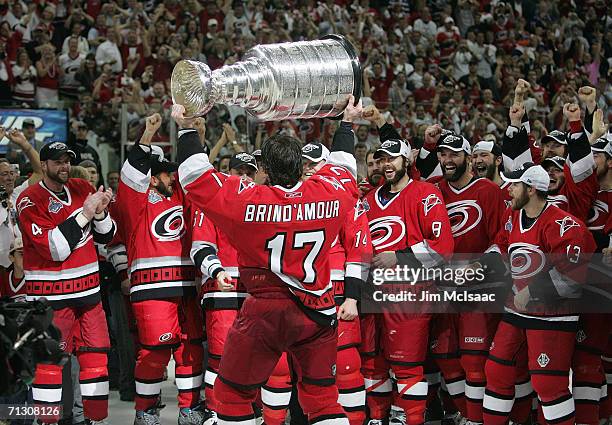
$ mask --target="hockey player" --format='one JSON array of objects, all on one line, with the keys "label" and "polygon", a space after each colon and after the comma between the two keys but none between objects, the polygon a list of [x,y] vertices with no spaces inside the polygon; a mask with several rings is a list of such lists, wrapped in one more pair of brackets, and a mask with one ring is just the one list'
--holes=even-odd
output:
[{"label": "hockey player", "polygon": [[[493,247],[495,238],[501,227],[502,214],[505,208],[500,188],[490,180],[472,175],[470,156],[472,150],[467,139],[449,133],[437,144],[438,158],[444,179],[437,184],[445,202],[452,228],[456,256],[451,265],[455,267],[466,266],[474,256],[479,257]],[[472,423],[482,423],[482,402],[486,382],[484,368],[489,348],[496,329],[499,318],[496,314],[486,313],[460,312],[462,313],[441,315],[436,318],[436,328],[444,334],[436,339],[438,344],[432,351],[455,403],[460,412]],[[442,290],[453,291],[458,287],[443,286]],[[469,290],[479,290],[474,285],[470,285]],[[464,383],[464,391],[460,390],[460,383]],[[462,392],[454,391],[455,387]]]},{"label": "hockey player", "polygon": [[179,424],[200,424],[204,418],[200,403],[203,351],[202,345],[203,327],[195,293],[195,271],[189,256],[190,246],[184,225],[182,191],[176,187],[173,173],[179,165],[166,161],[160,148],[149,144],[161,124],[161,118],[157,113],[146,119],[146,128],[139,142],[131,150],[122,168],[117,203],[123,214],[122,225],[127,249],[129,273],[131,282],[130,297],[138,329],[139,351],[135,369],[136,391],[136,425],[159,424],[159,398],[165,369],[172,354],[176,363],[176,384],[178,388]]},{"label": "hockey player", "polygon": [[[208,346],[208,363],[204,378],[205,384],[206,406],[211,416],[216,416],[217,404],[214,393],[214,385],[217,377],[220,362],[228,332],[237,316],[247,294],[244,286],[240,283],[238,265],[238,254],[227,235],[216,227],[203,211],[196,208],[193,214],[191,258],[196,266],[202,273],[202,299],[201,304],[205,314],[205,321]],[[239,153],[233,155],[230,160],[230,175],[244,177],[249,181],[253,181],[258,170],[255,158],[247,153]]]},{"label": "hockey player", "polygon": [[350,122],[361,115],[361,106],[354,107],[351,95],[343,120],[335,134],[328,163],[308,181],[301,183],[302,168],[301,143],[292,137],[279,134],[265,141],[262,147],[262,162],[269,179],[269,186],[259,185],[242,178],[220,174],[213,169],[192,128],[192,120],[184,117],[184,107],[174,104],[172,116],[181,128],[178,145],[179,179],[187,197],[195,207],[202,208],[214,224],[233,240],[240,238],[242,243],[237,247],[241,281],[251,295],[246,299],[239,315],[228,334],[215,385],[219,424],[254,424],[253,402],[258,387],[266,382],[283,352],[287,351],[298,366],[298,387],[300,403],[310,423],[349,424],[338,401],[338,392],[335,384],[336,360],[336,310],[330,278],[328,253],[346,215],[354,207],[357,197],[355,177],[354,140]]},{"label": "hockey player", "polygon": [[[532,385],[541,403],[546,423],[574,424],[574,402],[568,388],[570,371],[578,319],[566,301],[580,294],[578,285],[584,281],[590,253],[594,250],[594,241],[585,226],[577,218],[547,202],[547,192],[550,182],[549,174],[540,166],[529,163],[512,172],[504,172],[501,176],[511,182],[512,210],[505,212],[504,227],[497,240],[499,252],[508,255],[513,281],[513,292],[507,301],[505,314],[496,333],[485,368],[487,383],[484,400],[484,424],[506,424],[514,401],[516,361],[526,349]],[[492,250],[482,258],[481,265],[494,270],[505,267],[499,263],[502,258]]]},{"label": "hockey player", "polygon": [[508,191],[509,183],[505,181],[501,178],[500,170],[502,167],[503,158],[502,157],[502,149],[498,144],[493,141],[482,140],[475,144],[472,148],[472,168],[475,175],[482,178],[487,178],[496,184],[501,190],[504,203],[506,208],[510,207],[511,199]]},{"label": "hockey player", "polygon": [[[386,184],[370,192],[365,198],[369,206],[368,217],[374,251],[373,266],[379,268],[392,268],[399,262],[413,268],[437,266],[449,258],[453,250],[453,240],[448,216],[439,191],[431,184],[413,180],[409,176],[412,160],[410,146],[406,141],[391,139],[384,142],[374,155],[374,159],[380,159]],[[386,312],[381,315],[370,315],[363,321],[362,368],[365,379],[370,419],[370,424],[380,424],[389,414],[392,398],[392,385],[389,375],[390,368],[393,372],[397,381],[398,396],[394,403],[405,411],[407,424],[423,424],[428,387],[423,368],[427,353],[430,321],[430,313],[420,313]],[[416,288],[427,288],[427,282],[421,282]]]},{"label": "hockey player", "polygon": [[[107,351],[110,345],[105,315],[100,300],[98,259],[94,241],[104,244],[110,242],[115,232],[115,225],[106,209],[112,197],[111,190],[103,191],[102,187],[96,192],[87,181],[79,179],[69,179],[70,161],[76,156],[63,142],[52,142],[41,148],[40,157],[44,177],[40,183],[31,186],[21,193],[16,204],[23,239],[24,267],[26,281],[27,301],[46,298],[54,309],[53,323],[60,331],[62,336],[61,345],[67,353],[76,353],[81,370],[79,375],[85,417],[96,423],[108,416],[108,390]],[[41,363],[37,365],[33,387],[34,402],[45,406],[61,404],[62,392],[62,366]],[[56,423],[59,419],[58,415],[41,416],[41,420],[47,423]]]},{"label": "hockey player", "polygon": [[[332,245],[330,256],[331,278],[334,288],[334,298],[339,309],[338,318],[338,350],[336,367],[339,396],[338,402],[342,405],[351,425],[361,425],[365,419],[365,395],[364,380],[360,370],[361,364],[357,347],[361,341],[357,305],[368,270],[371,253],[371,244],[367,219],[362,204],[358,203],[357,207],[348,213],[338,237]],[[286,355],[283,355],[262,390],[262,400],[264,404],[264,422],[268,425],[280,425],[284,422],[291,395],[291,378]],[[301,148],[304,164],[302,180],[306,181],[319,171],[325,164],[329,156],[328,148],[319,143],[310,143]]]}]

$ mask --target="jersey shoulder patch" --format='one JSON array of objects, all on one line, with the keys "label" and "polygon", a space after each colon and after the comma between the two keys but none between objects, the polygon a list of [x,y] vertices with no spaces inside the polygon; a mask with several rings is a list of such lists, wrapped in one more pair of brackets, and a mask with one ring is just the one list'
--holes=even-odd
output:
[{"label": "jersey shoulder patch", "polygon": [[240,194],[244,191],[255,187],[255,183],[245,177],[242,177],[239,182],[238,187],[238,194]]},{"label": "jersey shoulder patch", "polygon": [[565,233],[567,233],[570,229],[574,227],[578,227],[579,225],[573,218],[569,216],[565,216],[564,218],[555,221],[560,227],[560,237],[563,237]]},{"label": "jersey shoulder patch", "polygon": [[442,202],[438,195],[434,193],[428,195],[420,201],[423,204],[425,216],[427,216],[427,215],[435,205],[442,204]]}]

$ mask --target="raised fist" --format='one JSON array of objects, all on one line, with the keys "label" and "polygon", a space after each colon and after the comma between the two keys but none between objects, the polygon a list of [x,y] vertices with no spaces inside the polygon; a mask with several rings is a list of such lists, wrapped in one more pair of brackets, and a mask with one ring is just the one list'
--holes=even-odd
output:
[{"label": "raised fist", "polygon": [[368,105],[363,109],[362,114],[362,118],[366,120],[375,123],[379,123],[377,122],[383,121],[383,125],[384,123],[384,119],[382,115],[375,105]]},{"label": "raised fist", "polygon": [[581,119],[581,112],[580,108],[577,104],[573,103],[566,103],[564,106],[563,111],[564,115],[569,122],[578,121],[582,120]]},{"label": "raised fist", "polygon": [[161,125],[162,121],[162,120],[161,116],[157,113],[156,113],[146,118],[146,132],[153,134],[153,133],[158,132],[157,131]]},{"label": "raised fist", "polygon": [[522,118],[525,112],[525,108],[524,105],[515,103],[510,109],[509,112],[509,117],[512,125],[516,127],[520,127]]},{"label": "raised fist", "polygon": [[192,118],[187,118],[184,116],[185,112],[185,108],[183,105],[175,104],[172,107],[172,111],[171,115],[172,117],[180,128],[193,128],[194,122],[195,120]]},{"label": "raised fist", "polygon": [[437,124],[428,127],[425,131],[424,138],[424,147],[429,150],[430,150],[436,146],[442,132],[442,127]]},{"label": "raised fist", "polygon": [[529,84],[526,80],[520,79],[519,79],[515,88],[515,95],[524,96],[530,88],[530,82]]},{"label": "raised fist", "polygon": [[587,107],[596,105],[596,89],[588,86],[583,86],[578,91],[578,97],[580,101]]}]

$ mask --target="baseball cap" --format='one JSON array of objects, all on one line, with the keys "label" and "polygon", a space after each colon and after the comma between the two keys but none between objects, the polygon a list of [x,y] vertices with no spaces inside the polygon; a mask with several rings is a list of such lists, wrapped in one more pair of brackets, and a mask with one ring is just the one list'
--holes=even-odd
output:
[{"label": "baseball cap", "polygon": [[494,154],[492,155],[498,156],[502,155],[502,151],[501,147],[494,142],[492,141],[487,141],[483,140],[474,145],[472,149],[472,153],[475,153],[477,151],[484,151],[489,152]]},{"label": "baseball cap", "polygon": [[550,165],[553,165],[562,170],[563,170],[566,161],[564,157],[559,156],[555,156],[553,157],[547,158],[543,160],[542,161],[541,163],[542,167],[546,167]]},{"label": "baseball cap", "polygon": [[57,160],[61,158],[64,154],[68,154],[72,159],[76,159],[76,154],[71,150],[68,147],[65,143],[57,141],[58,142],[51,142],[43,146],[40,151],[40,161],[53,160]]},{"label": "baseball cap", "polygon": [[612,143],[607,140],[604,138],[600,138],[596,140],[596,141],[591,147],[592,151],[595,152],[601,152],[606,153],[610,156],[612,157]]},{"label": "baseball cap", "polygon": [[511,182],[522,182],[533,187],[537,190],[547,192],[550,182],[549,176],[542,166],[533,164],[531,161],[524,164],[524,165],[517,169],[509,172],[505,172],[501,173],[501,176],[504,181]]},{"label": "baseball cap", "polygon": [[35,127],[35,123],[33,119],[29,118],[27,118],[22,121],[22,129],[27,126],[30,126]]},{"label": "baseball cap", "polygon": [[87,168],[96,167],[96,164],[91,160],[82,160],[78,165],[82,167]]},{"label": "baseball cap", "polygon": [[541,139],[540,145],[550,141],[555,141],[561,144],[566,145],[567,143],[566,136],[564,132],[557,130],[553,130]]},{"label": "baseball cap", "polygon": [[395,139],[389,139],[382,143],[380,147],[376,151],[373,156],[374,160],[380,158],[383,154],[387,154],[393,157],[403,156],[406,158],[411,158],[411,148],[409,142],[405,140]]},{"label": "baseball cap", "polygon": [[258,149],[254,151],[253,150],[252,154],[256,159],[260,159],[262,155],[261,149]]},{"label": "baseball cap", "polygon": [[449,149],[456,152],[463,151],[471,155],[472,149],[467,139],[453,133],[451,133],[444,136],[440,142],[437,147],[438,151],[442,149]]},{"label": "baseball cap", "polygon": [[23,241],[21,237],[17,237],[11,242],[9,252],[11,254],[15,251],[19,249],[23,249]]},{"label": "baseball cap", "polygon": [[447,23],[454,23],[454,19],[453,18],[449,16],[444,19],[444,23],[446,24]]},{"label": "baseball cap", "polygon": [[164,156],[163,150],[159,146],[151,145],[151,175],[156,175],[162,172],[174,172],[178,170],[178,164],[167,160]]},{"label": "baseball cap", "polygon": [[214,25],[218,25],[218,23],[217,19],[214,18],[210,18],[207,23],[208,26]]},{"label": "baseball cap", "polygon": [[257,171],[258,169],[255,157],[252,154],[244,153],[239,153],[235,154],[230,158],[229,167],[231,169],[236,169],[244,165],[253,167]]},{"label": "baseball cap", "polygon": [[326,147],[320,143],[309,143],[304,145],[302,149],[302,157],[306,158],[311,161],[316,162],[322,161],[327,159],[330,153]]}]

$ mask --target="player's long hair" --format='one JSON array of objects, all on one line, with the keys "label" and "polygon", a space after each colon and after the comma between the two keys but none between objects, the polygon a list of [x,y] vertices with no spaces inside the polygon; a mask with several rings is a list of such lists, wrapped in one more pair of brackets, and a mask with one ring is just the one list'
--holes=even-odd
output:
[{"label": "player's long hair", "polygon": [[302,143],[297,139],[286,135],[278,134],[269,138],[263,143],[262,150],[262,164],[264,169],[268,175],[270,185],[279,185],[286,188],[290,188],[297,184],[302,175]]}]

